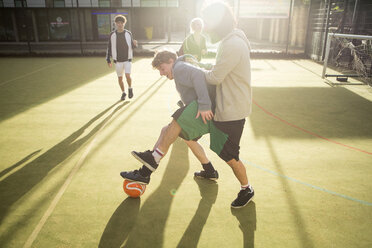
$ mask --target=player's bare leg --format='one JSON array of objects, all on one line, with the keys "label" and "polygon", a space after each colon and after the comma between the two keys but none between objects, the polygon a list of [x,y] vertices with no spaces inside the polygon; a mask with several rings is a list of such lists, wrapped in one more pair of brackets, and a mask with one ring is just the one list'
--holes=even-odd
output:
[{"label": "player's bare leg", "polygon": [[236,177],[242,185],[247,185],[248,183],[248,178],[246,172],[246,170],[244,164],[240,161],[242,160],[237,161],[234,159],[231,160],[226,163],[232,168],[232,169]]},{"label": "player's bare leg", "polygon": [[213,165],[207,157],[203,148],[197,141],[189,140],[191,141],[184,140],[195,156],[200,162],[204,170],[199,171],[194,173],[194,176],[201,178],[203,178],[213,180],[217,180],[219,176],[218,177],[218,172],[214,169]]},{"label": "player's bare leg", "polygon": [[131,73],[125,73],[126,80],[128,85],[128,97],[131,98],[133,97],[132,80],[130,74]]},{"label": "player's bare leg", "polygon": [[129,88],[130,87],[132,86],[132,81],[131,77],[129,73],[125,73],[126,80]]},{"label": "player's bare leg", "polygon": [[202,164],[206,164],[210,162],[206,155],[204,150],[202,146],[197,142],[192,140],[184,140],[184,141],[188,146],[191,150],[195,156],[200,162]]},{"label": "player's bare leg", "polygon": [[164,156],[168,151],[171,144],[172,145],[174,143],[181,132],[182,129],[181,128],[177,121],[173,119],[172,121],[167,127],[165,131],[164,135],[160,141],[158,146],[157,148],[162,151],[163,154],[164,152]]},{"label": "player's bare leg", "polygon": [[154,151],[159,145],[161,141],[161,140],[165,134],[168,127],[168,125],[162,128],[162,129],[159,137],[153,148]]},{"label": "player's bare leg", "polygon": [[177,122],[174,119],[168,126],[163,128],[161,133],[156,143],[153,151],[149,151],[141,152],[132,151],[132,155],[144,165],[138,170],[126,172],[126,171],[121,172],[120,174],[123,178],[145,184],[149,184],[151,173],[155,171],[159,163],[161,158],[165,156],[169,149],[170,145],[174,143],[181,131],[181,128]]},{"label": "player's bare leg", "polygon": [[118,78],[118,82],[122,92],[126,91],[125,90],[123,82],[123,77],[121,76],[119,77]]},{"label": "player's bare leg", "polygon": [[253,198],[254,194],[254,192],[253,188],[249,185],[245,167],[241,160],[237,161],[233,159],[227,162],[232,169],[235,175],[241,184],[241,189],[236,199],[231,203],[231,207],[234,208],[239,208],[243,207],[249,203]]},{"label": "player's bare leg", "polygon": [[123,77],[121,76],[119,77],[118,78],[118,82],[122,92],[121,100],[125,100],[126,95],[123,81]]},{"label": "player's bare leg", "polygon": [[174,119],[169,125],[162,128],[160,135],[158,139],[153,148],[153,151],[146,151],[142,153],[133,151],[132,155],[151,169],[153,168],[157,168],[159,162],[161,158],[165,156],[169,149],[170,145],[172,145],[176,140],[181,131],[181,128],[177,122]]}]

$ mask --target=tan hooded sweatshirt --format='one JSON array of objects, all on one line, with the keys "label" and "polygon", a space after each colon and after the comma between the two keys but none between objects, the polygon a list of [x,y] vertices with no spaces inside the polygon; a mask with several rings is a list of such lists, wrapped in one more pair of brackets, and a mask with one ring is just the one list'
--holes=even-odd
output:
[{"label": "tan hooded sweatshirt", "polygon": [[216,108],[214,120],[217,121],[230,121],[244,119],[251,114],[252,105],[251,73],[250,56],[250,45],[248,40],[243,31],[235,29],[220,42],[217,52],[216,63],[210,71],[205,71],[207,83],[216,85]]}]

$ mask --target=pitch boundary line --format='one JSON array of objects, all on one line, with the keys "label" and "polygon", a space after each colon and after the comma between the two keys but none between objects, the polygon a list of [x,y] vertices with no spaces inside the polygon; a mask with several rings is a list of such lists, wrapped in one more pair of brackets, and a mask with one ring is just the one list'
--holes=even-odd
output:
[{"label": "pitch boundary line", "polygon": [[[39,233],[50,216],[54,210],[58,203],[61,198],[71,182],[73,178],[79,170],[88,155],[96,143],[97,141],[97,137],[106,126],[112,122],[108,121],[104,123],[94,135],[91,141],[86,149],[75,165],[67,178],[50,205],[37,225],[33,231],[24,244],[23,248],[30,248],[37,237]],[[132,103],[133,103],[143,96],[148,91],[146,91],[135,99]],[[152,86],[156,84],[162,78],[158,78]]]},{"label": "pitch boundary line", "polygon": [[[255,164],[244,159],[241,159],[244,163],[261,170],[269,173],[276,176],[281,177],[294,182],[298,183],[316,190],[320,191],[346,199],[355,202],[368,206],[372,206],[372,203],[367,201],[362,200],[345,195],[314,185],[307,183],[291,177],[272,171],[261,166]],[[168,109],[171,114],[171,110],[172,112],[171,101],[170,96],[168,96]],[[200,138],[200,142],[208,146],[208,145],[205,140],[201,139]],[[267,113],[271,113],[269,112],[262,108],[262,110],[266,112]],[[255,104],[261,108],[255,101],[253,101]],[[284,123],[288,123],[284,121],[283,119]],[[301,128],[298,129],[302,130]]]},{"label": "pitch boundary line", "polygon": [[86,149],[78,161],[75,165],[67,178],[50,205],[37,225],[27,240],[23,247],[27,248],[31,247],[36,238],[44,225],[54,210],[58,203],[61,198],[71,182],[73,178],[79,170],[81,166],[92,149],[96,142],[98,134],[102,131],[101,130],[105,128],[107,124],[112,122],[106,122],[96,133],[94,136],[93,140],[91,141]]},{"label": "pitch boundary line", "polygon": [[329,139],[317,134],[300,127],[293,124],[277,116],[264,108],[257,103],[256,101],[252,100],[254,104],[258,107],[268,115],[292,127],[309,134],[316,137],[337,145],[338,145],[357,151],[370,155],[372,155],[372,152],[370,152],[354,147],[348,145]]},{"label": "pitch boundary line", "polygon": [[289,180],[303,185],[320,191],[334,195],[342,198],[356,202],[364,205],[371,206],[372,206],[372,203],[362,200],[355,198],[342,194],[316,186],[299,180],[282,174],[276,172],[265,168],[248,161],[242,159],[243,162],[252,166],[256,168],[274,175],[280,177],[284,178]]},{"label": "pitch boundary line", "polygon": [[10,82],[15,81],[17,80],[25,77],[36,73],[47,68],[52,67],[50,66],[54,66],[57,64],[52,64],[48,65],[44,67],[40,68],[36,70],[21,76],[5,81],[0,83],[0,86],[2,86]]}]

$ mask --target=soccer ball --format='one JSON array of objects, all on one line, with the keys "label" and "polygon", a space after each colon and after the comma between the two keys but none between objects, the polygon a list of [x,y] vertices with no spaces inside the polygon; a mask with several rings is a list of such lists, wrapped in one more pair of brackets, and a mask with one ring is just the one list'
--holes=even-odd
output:
[{"label": "soccer ball", "polygon": [[133,182],[128,180],[124,180],[123,187],[124,191],[129,197],[136,198],[140,197],[145,191],[146,187],[146,185],[145,184],[141,184],[136,182]]}]

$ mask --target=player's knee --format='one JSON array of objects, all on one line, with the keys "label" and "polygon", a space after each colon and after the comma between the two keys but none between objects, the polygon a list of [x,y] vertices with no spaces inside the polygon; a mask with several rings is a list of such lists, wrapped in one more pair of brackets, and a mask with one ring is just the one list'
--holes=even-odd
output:
[{"label": "player's knee", "polygon": [[173,128],[175,128],[181,130],[181,127],[176,120],[173,119],[171,123],[168,125],[171,126]]},{"label": "player's knee", "polygon": [[191,140],[181,139],[190,147],[193,143],[191,142],[195,142]]},{"label": "player's knee", "polygon": [[161,131],[161,134],[165,134],[166,131],[168,127],[168,125],[166,126],[164,126]]},{"label": "player's knee", "polygon": [[231,168],[232,168],[237,165],[238,161],[234,159],[232,159],[226,162]]}]

